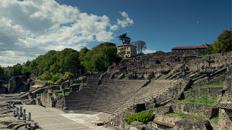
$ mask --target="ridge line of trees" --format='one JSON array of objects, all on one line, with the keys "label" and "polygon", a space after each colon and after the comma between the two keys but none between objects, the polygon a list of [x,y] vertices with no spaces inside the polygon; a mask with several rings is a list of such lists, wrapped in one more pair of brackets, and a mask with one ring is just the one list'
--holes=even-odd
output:
[{"label": "ridge line of trees", "polygon": [[86,48],[82,48],[79,52],[73,49],[69,48],[67,48],[61,51],[56,51],[52,50],[47,52],[46,54],[38,56],[37,58],[31,61],[27,61],[26,63],[22,64],[17,64],[11,67],[6,67],[4,68],[0,66],[0,78],[3,77],[7,77],[9,78],[16,75],[25,74],[31,74],[35,75],[38,79],[45,81],[52,82],[56,82],[58,83],[69,78],[83,74],[87,72],[104,72],[111,64],[119,62],[120,60],[119,56],[117,54],[117,49],[115,44],[114,43],[104,42],[106,43],[102,43],[90,50]]}]

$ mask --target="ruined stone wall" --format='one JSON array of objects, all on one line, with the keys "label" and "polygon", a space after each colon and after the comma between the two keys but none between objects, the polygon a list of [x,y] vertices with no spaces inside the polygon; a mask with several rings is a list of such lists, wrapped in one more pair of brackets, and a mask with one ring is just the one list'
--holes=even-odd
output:
[{"label": "ruined stone wall", "polygon": [[117,127],[121,129],[125,129],[126,130],[128,127],[123,120],[126,116],[131,114],[135,112],[136,110],[136,104],[144,104],[147,110],[148,109],[153,109],[158,105],[163,105],[168,102],[178,98],[185,87],[187,83],[185,81],[163,80],[153,80],[146,86],[145,86],[142,88],[136,93],[135,93],[133,97],[131,98],[120,107],[118,109],[115,114],[115,116],[110,123]]},{"label": "ruined stone wall", "polygon": [[211,130],[206,127],[210,127],[211,126],[207,126],[206,122],[198,122],[200,121],[196,122],[192,122],[191,120],[182,120],[175,123],[175,125],[174,130]]},{"label": "ruined stone wall", "polygon": [[193,113],[197,113],[206,117],[209,118],[216,114],[216,111],[214,111],[213,107],[205,105],[193,104],[186,104],[179,103],[172,105],[173,111],[176,112],[183,111]]},{"label": "ruined stone wall", "polygon": [[30,82],[31,82],[29,77],[26,75],[17,75],[19,76],[14,76],[9,80],[8,87],[8,91],[9,93],[13,93],[24,92],[29,91],[30,86]]},{"label": "ruined stone wall", "polygon": [[228,76],[228,78],[227,76],[224,82],[224,90],[228,91],[228,92],[232,93],[232,76]]},{"label": "ruined stone wall", "polygon": [[222,98],[221,103],[228,103],[232,104],[232,77],[230,76],[226,78],[224,82],[224,87],[223,88],[225,92],[224,93]]},{"label": "ruined stone wall", "polygon": [[[183,68],[184,61],[182,57],[177,57],[170,59],[171,55],[164,54],[158,58],[153,55],[137,57],[133,59],[129,59],[110,69],[109,72],[116,69],[118,70],[118,75],[123,73],[125,77],[138,78],[145,78],[144,74],[148,74],[150,72],[154,72],[155,78],[160,77],[163,79],[180,79]],[[180,85],[174,85],[171,87],[166,87],[170,85],[164,84],[166,83],[161,84],[152,80],[151,83],[146,86],[136,93],[134,97],[130,100],[125,103],[126,105],[122,105],[119,109],[127,108],[121,112],[117,113],[117,115],[111,123],[122,128],[129,128],[123,121],[124,117],[129,114],[134,112],[136,108],[136,104],[144,104],[146,107],[146,109],[153,109],[158,106],[161,106],[162,112],[165,113],[170,112],[170,106],[164,107],[162,106],[169,103],[175,99],[179,98],[182,92],[184,92],[185,87],[184,84]],[[186,77],[195,78],[199,78],[199,84],[195,85],[191,91],[187,91],[184,96],[189,97],[206,97],[210,98],[219,99],[222,95],[223,92],[221,87],[212,88],[202,87],[207,83],[207,76],[200,77],[204,74],[201,74],[208,65],[208,56],[199,58],[194,58],[186,60],[186,67],[188,68],[188,72]],[[210,66],[214,73],[219,71],[217,70],[223,70],[223,72],[218,74],[220,76],[214,76],[211,80],[218,80],[220,77],[222,81],[226,73],[224,70],[227,67],[232,68],[232,52],[223,55],[219,54],[211,55],[211,62]],[[200,113],[204,115],[208,118],[212,117],[216,113],[215,108],[210,106],[202,105],[191,105],[179,104],[173,107],[175,111],[182,111],[194,113]],[[189,129],[200,130],[204,130],[213,129],[209,122],[178,121],[175,125],[174,130],[185,130]],[[227,80],[227,86],[231,86],[231,80]],[[232,99],[230,92],[227,97],[228,99]],[[232,119],[229,117],[230,121]]]},{"label": "ruined stone wall", "polygon": [[[216,54],[210,55],[211,65],[212,68],[217,69],[223,66],[227,66],[232,65],[232,53],[228,53],[223,55],[221,54]],[[193,59],[188,62],[187,64],[188,68],[192,71],[198,71],[203,69],[201,68],[204,68],[208,66],[208,64],[207,60],[209,60],[209,56],[205,56],[205,57],[197,59]]]},{"label": "ruined stone wall", "polygon": [[[114,78],[142,79],[152,78],[159,79],[167,79],[166,75],[173,76],[172,79],[176,79],[183,78],[185,77],[180,75],[183,73],[184,66],[183,68],[184,63],[185,65],[186,73],[190,75],[186,75],[188,77],[192,75],[190,74],[199,73],[203,71],[209,67],[207,60],[209,60],[209,56],[195,57],[186,57],[180,56],[170,53],[163,53],[157,54],[156,53],[152,54],[139,56],[121,61],[118,65],[116,65],[109,67],[108,72],[112,76],[108,76]],[[210,68],[212,71],[216,71],[229,66],[232,68],[232,53],[227,53],[223,55],[222,54],[218,54],[210,55],[210,59],[211,63],[210,64]],[[178,66],[182,66],[183,67],[178,67]]]},{"label": "ruined stone wall", "polygon": [[0,85],[0,94],[6,94],[7,92],[7,88]]},{"label": "ruined stone wall", "polygon": [[222,93],[222,88],[200,88],[200,85],[199,88],[188,91],[185,91],[184,94],[185,97],[195,98],[204,97],[208,98],[217,99],[221,97]]},{"label": "ruined stone wall", "polygon": [[232,130],[232,111],[230,110],[220,109],[219,114],[219,121],[218,125],[219,123],[219,128],[217,129],[222,130]]},{"label": "ruined stone wall", "polygon": [[43,91],[43,93],[41,93],[40,98],[40,100],[43,106],[50,107],[55,107],[54,100],[55,102],[55,96],[52,91],[51,89],[46,89],[48,90]]},{"label": "ruined stone wall", "polygon": [[156,54],[150,54],[134,57],[129,59],[123,60],[117,65],[112,66],[108,69],[108,73],[110,73],[114,74],[114,78],[116,78],[120,77],[123,73],[124,77],[131,79],[145,79],[150,76],[147,75],[152,75],[156,78],[160,76],[162,74],[166,74],[170,72],[181,60],[179,57],[176,57],[170,53],[162,53],[158,54],[154,53]]}]

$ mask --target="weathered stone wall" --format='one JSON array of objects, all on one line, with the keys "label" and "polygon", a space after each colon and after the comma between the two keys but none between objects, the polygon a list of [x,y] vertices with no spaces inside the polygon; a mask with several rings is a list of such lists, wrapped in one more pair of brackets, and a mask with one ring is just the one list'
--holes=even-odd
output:
[{"label": "weathered stone wall", "polygon": [[227,103],[225,104],[229,103],[232,104],[232,77],[230,76],[231,77],[227,77],[224,82],[224,89],[223,87],[224,91],[223,96],[222,95],[221,103]]},{"label": "weathered stone wall", "polygon": [[[111,76],[108,77],[113,78],[118,78],[139,79],[144,79],[153,77],[153,78],[157,79],[159,78],[164,79],[168,78],[165,76],[170,76],[175,79],[182,78],[186,78],[190,76],[195,73],[199,73],[203,71],[209,67],[209,63],[206,61],[209,60],[208,56],[202,57],[184,57],[179,55],[175,55],[171,53],[153,53],[155,54],[151,54],[139,56],[132,58],[124,60],[117,65],[116,65],[109,67],[108,72]],[[232,53],[227,53],[225,54],[218,54],[210,55],[210,70],[215,71],[227,67],[231,68],[232,64]],[[185,69],[187,76],[182,76],[183,72]],[[185,64],[185,67],[182,66]]]},{"label": "weathered stone wall", "polygon": [[124,123],[124,118],[128,116],[129,115],[133,114],[134,112],[135,111],[131,108],[133,107],[129,108],[128,107],[127,111],[121,112],[123,113],[119,113],[116,115],[113,116],[115,117],[112,117],[111,121],[107,122],[109,123],[109,125],[113,126],[118,129],[121,130],[123,130],[129,127],[128,126],[126,123],[125,121]]},{"label": "weathered stone wall", "polygon": [[217,99],[221,97],[222,93],[222,88],[196,88],[198,89],[194,89],[187,91],[184,92],[184,96],[187,97],[191,97],[196,98],[203,97]]},{"label": "weathered stone wall", "polygon": [[6,83],[5,79],[1,79],[1,76],[0,79],[0,94],[4,94],[7,93],[7,81]]},{"label": "weathered stone wall", "polygon": [[7,92],[7,88],[0,85],[0,94],[6,94]]},{"label": "weathered stone wall", "polygon": [[205,105],[195,104],[188,104],[176,103],[175,105],[174,103],[172,107],[174,112],[185,111],[185,112],[196,113],[204,116],[208,118],[209,118],[216,114],[218,110],[213,109],[213,107]]},{"label": "weathered stone wall", "polygon": [[20,92],[24,92],[29,91],[30,87],[30,82],[31,82],[29,77],[25,75],[18,75],[20,76],[15,76],[10,79],[8,85],[8,92],[11,93]]},{"label": "weathered stone wall", "polygon": [[232,111],[230,110],[220,109],[219,114],[219,124],[218,122],[219,126],[218,130],[232,130]]},{"label": "weathered stone wall", "polygon": [[56,102],[55,107],[59,109],[66,109],[64,108],[64,104],[65,100],[64,97],[58,97],[56,100]]},{"label": "weathered stone wall", "polygon": [[[220,68],[222,66],[227,66],[231,65],[232,61],[231,56],[232,58],[232,53],[228,53],[224,55],[220,54],[218,54],[210,55],[210,60],[212,61],[211,66],[212,68],[217,69],[215,68]],[[187,63],[188,68],[192,71],[199,71],[208,66],[208,61],[207,63],[208,57],[202,57],[204,58],[194,59],[193,59]]]},{"label": "weathered stone wall", "polygon": [[108,73],[114,74],[108,77],[111,77],[115,78],[124,77],[130,79],[145,79],[153,77],[157,78],[162,74],[166,74],[170,72],[181,60],[178,56],[176,57],[170,53],[153,53],[155,54],[150,54],[139,56],[121,61],[119,65],[115,65],[110,67],[109,66]]},{"label": "weathered stone wall", "polygon": [[199,121],[194,122],[191,120],[180,120],[182,121],[177,121],[175,124],[174,130],[212,130],[212,126],[209,126],[211,125],[207,122],[203,122]]},{"label": "weathered stone wall", "polygon": [[160,130],[160,129],[165,130],[213,130],[209,128],[212,128],[209,122],[207,121],[195,121],[187,119],[184,119],[180,117],[175,117],[164,115],[156,115],[156,116],[152,123],[154,124],[152,125],[156,127],[154,128]]},{"label": "weathered stone wall", "polygon": [[125,129],[129,127],[125,127],[127,126],[123,120],[126,116],[135,112],[136,110],[136,104],[141,104],[143,103],[145,105],[146,109],[153,109],[158,105],[163,105],[170,101],[179,97],[181,93],[181,91],[183,91],[187,83],[187,82],[180,80],[181,81],[167,80],[153,80],[146,86],[145,86],[138,91],[138,92],[134,94],[134,96],[130,98],[127,102],[117,109],[116,114],[116,116],[112,119],[111,123],[121,129]]},{"label": "weathered stone wall", "polygon": [[55,107],[56,106],[55,101],[56,103],[55,99],[55,95],[52,91],[51,89],[46,89],[48,90],[43,91],[43,93],[41,93],[40,98],[40,100],[43,106],[50,107]]},{"label": "weathered stone wall", "polygon": [[232,93],[232,76],[229,76],[228,78],[227,76],[224,82],[224,90],[228,91],[228,92]]}]

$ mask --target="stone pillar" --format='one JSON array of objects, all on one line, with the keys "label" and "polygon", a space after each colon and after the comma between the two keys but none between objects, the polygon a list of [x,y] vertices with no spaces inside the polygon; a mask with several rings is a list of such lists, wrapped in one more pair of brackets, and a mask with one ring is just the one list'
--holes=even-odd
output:
[{"label": "stone pillar", "polygon": [[19,110],[17,106],[14,110],[13,115],[14,113],[14,117],[16,117],[18,112],[19,112]]},{"label": "stone pillar", "polygon": [[19,112],[21,118],[23,114],[23,110],[22,112],[23,109],[21,105],[20,107],[20,111]]},{"label": "stone pillar", "polygon": [[26,120],[26,109],[23,109],[23,120]]},{"label": "stone pillar", "polygon": [[17,115],[18,120],[20,120],[20,112],[18,112]]},{"label": "stone pillar", "polygon": [[28,121],[31,121],[31,113],[29,111],[28,116]]},{"label": "stone pillar", "polygon": [[7,109],[10,109],[10,105],[11,104],[7,103]]}]

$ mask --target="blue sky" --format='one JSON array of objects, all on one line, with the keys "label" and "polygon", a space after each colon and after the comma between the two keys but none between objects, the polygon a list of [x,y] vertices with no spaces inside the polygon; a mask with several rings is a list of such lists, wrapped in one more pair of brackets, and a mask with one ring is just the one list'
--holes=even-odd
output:
[{"label": "blue sky", "polygon": [[[131,36],[133,40],[138,40],[140,39],[146,41],[148,48],[155,50],[159,50],[168,51],[173,47],[179,45],[195,45],[207,43],[212,43],[221,32],[228,28],[232,27],[232,5],[231,0],[93,0],[56,0],[60,3],[78,7],[80,10],[91,13],[99,15],[105,15],[109,16],[113,20],[118,18],[118,12],[122,11],[126,11],[133,20],[135,24],[130,27],[126,28],[116,32],[115,36],[121,33],[126,32]],[[114,39],[114,42],[118,43],[118,39]]]},{"label": "blue sky", "polygon": [[78,50],[84,47],[91,48],[104,41],[110,41],[119,44],[118,35],[127,32],[133,41],[142,40],[147,43],[147,48],[146,52],[154,52],[155,50],[170,51],[172,47],[183,45],[199,45],[213,42],[221,32],[232,27],[232,5],[231,0],[0,0],[0,66],[9,66],[19,63],[23,63],[45,53],[50,50],[62,50],[65,48],[71,48]]}]

